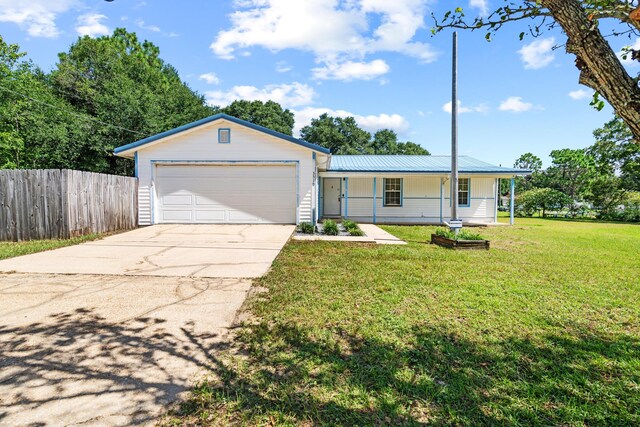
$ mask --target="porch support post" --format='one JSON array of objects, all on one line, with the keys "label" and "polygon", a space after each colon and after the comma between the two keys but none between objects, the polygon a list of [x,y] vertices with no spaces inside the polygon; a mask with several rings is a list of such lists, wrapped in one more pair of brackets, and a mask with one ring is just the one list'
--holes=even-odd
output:
[{"label": "porch support post", "polygon": [[349,189],[348,185],[349,183],[349,179],[347,176],[345,179],[345,218],[348,218],[348,193]]},{"label": "porch support post", "polygon": [[377,202],[376,198],[377,192],[377,184],[376,177],[373,177],[373,222],[375,225],[376,221],[376,206]]},{"label": "porch support post", "polygon": [[322,218],[322,205],[324,200],[322,196],[322,179],[318,174],[318,183],[317,187],[318,191],[318,198],[317,196],[318,201],[318,205],[317,210],[318,213],[317,222]]},{"label": "porch support post", "polygon": [[500,187],[500,183],[499,178],[495,178],[495,186],[496,188],[494,194],[495,199],[494,202],[494,223],[498,223],[498,204]]},{"label": "porch support post", "polygon": [[443,212],[444,192],[444,178],[441,177],[440,180],[440,224],[443,224]]},{"label": "porch support post", "polygon": [[513,176],[510,181],[510,225],[514,225],[514,215],[515,187],[515,179]]}]

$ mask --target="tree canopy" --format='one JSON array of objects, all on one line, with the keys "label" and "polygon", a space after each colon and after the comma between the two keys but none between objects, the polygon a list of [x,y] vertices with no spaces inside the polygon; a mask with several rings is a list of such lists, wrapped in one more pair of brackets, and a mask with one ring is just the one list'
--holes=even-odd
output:
[{"label": "tree canopy", "polygon": [[295,122],[294,114],[288,109],[284,109],[277,103],[273,101],[264,102],[257,100],[253,101],[241,100],[236,100],[229,105],[221,109],[221,112],[282,133],[288,135],[293,135],[293,129]]},{"label": "tree canopy", "polygon": [[[545,171],[539,158],[531,153],[525,153],[515,162],[514,167],[521,167],[533,170],[532,175],[518,178],[516,182],[516,191],[518,206],[522,214],[530,215],[536,210],[541,210],[543,214],[563,200],[562,205],[568,207],[574,213],[583,202],[590,203],[596,210],[599,216],[605,218],[625,219],[618,210],[619,206],[636,203],[629,200],[638,200],[640,185],[640,145],[633,142],[630,130],[620,118],[615,117],[593,133],[595,141],[590,147],[582,149],[560,149],[551,151],[550,155],[552,163]],[[633,214],[627,219],[636,221],[637,215]],[[557,193],[563,194],[567,199],[561,199]]]},{"label": "tree canopy", "polygon": [[181,80],[175,68],[161,60],[159,48],[149,41],[140,42],[135,34],[120,28],[114,31],[113,35],[94,38],[86,36],[78,39],[67,52],[59,53],[59,63],[50,76],[55,92],[78,111],[110,125],[94,124],[91,134],[86,135],[85,142],[93,151],[102,155],[92,157],[96,163],[92,169],[120,173],[130,173],[131,163],[112,154],[115,147],[203,118],[216,111],[205,104],[203,97],[192,90]]},{"label": "tree canopy", "polygon": [[[620,59],[604,37],[640,36],[640,7],[627,0],[503,0],[502,4],[487,16],[467,17],[463,9],[459,7],[446,13],[443,17],[434,17],[435,22],[434,33],[450,28],[474,30],[485,30],[487,40],[491,39],[492,35],[508,24],[519,21],[527,22],[530,35],[536,37],[545,31],[560,27],[567,38],[564,44],[566,52],[575,55],[575,64],[579,71],[579,83],[595,90],[593,104],[601,109],[603,105],[599,99],[599,95],[607,100],[617,114],[627,125],[636,142],[640,142],[640,89],[636,78],[630,76],[622,64]],[[640,52],[629,47],[626,55],[634,60],[640,60]],[[606,25],[598,25],[605,19],[610,23]],[[525,37],[526,31],[519,34],[521,40]],[[613,28],[608,32],[603,32],[605,28]]]},{"label": "tree canopy", "polygon": [[317,144],[330,149],[333,154],[387,154],[428,155],[429,151],[419,145],[409,141],[405,142],[399,142],[397,133],[390,129],[380,129],[373,136],[368,132],[360,128],[353,117],[332,117],[325,113],[316,119],[312,119],[311,124],[302,128],[300,134],[301,138],[309,142]]}]

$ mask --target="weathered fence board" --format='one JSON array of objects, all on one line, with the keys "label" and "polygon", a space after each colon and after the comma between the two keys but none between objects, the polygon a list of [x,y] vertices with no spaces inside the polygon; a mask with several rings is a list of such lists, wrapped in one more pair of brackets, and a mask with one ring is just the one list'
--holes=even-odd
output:
[{"label": "weathered fence board", "polygon": [[40,239],[58,239],[93,233],[99,233],[134,228],[137,224],[137,182],[136,178],[69,170],[0,170],[0,241],[16,241]]}]

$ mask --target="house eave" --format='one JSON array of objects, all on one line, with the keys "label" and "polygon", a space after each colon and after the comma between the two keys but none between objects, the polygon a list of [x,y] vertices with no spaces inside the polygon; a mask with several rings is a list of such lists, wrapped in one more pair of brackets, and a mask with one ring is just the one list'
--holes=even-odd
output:
[{"label": "house eave", "polygon": [[[413,176],[449,176],[452,172],[448,170],[433,171],[417,170],[335,170],[329,170],[318,173],[322,177],[347,177],[347,176],[362,177],[383,176],[381,175],[392,176],[410,175]],[[510,178],[516,176],[523,176],[531,174],[531,172],[524,170],[512,171],[498,170],[480,171],[460,170],[459,173],[464,175],[483,176],[488,176],[500,178]]]}]

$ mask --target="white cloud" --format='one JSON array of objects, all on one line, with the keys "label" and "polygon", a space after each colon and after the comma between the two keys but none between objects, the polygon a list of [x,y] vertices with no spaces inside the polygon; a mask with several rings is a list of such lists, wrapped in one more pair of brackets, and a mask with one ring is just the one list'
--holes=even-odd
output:
[{"label": "white cloud", "polygon": [[469,3],[470,6],[478,9],[481,16],[487,16],[488,14],[488,0],[470,0]]},{"label": "white cloud", "polygon": [[348,61],[340,63],[330,63],[323,67],[316,68],[312,69],[313,77],[320,80],[342,80],[346,81],[357,80],[370,80],[383,75],[389,71],[390,67],[385,61],[378,59],[369,62],[356,62]]},{"label": "white cloud", "polygon": [[80,36],[85,36],[94,37],[104,35],[109,35],[111,32],[109,28],[100,21],[102,21],[108,18],[104,15],[95,13],[90,13],[79,16],[77,20],[77,24],[75,29]]},{"label": "white cloud", "polygon": [[[624,51],[623,49],[618,52],[618,56],[622,64],[629,67],[636,67],[640,65],[640,62],[631,58],[631,54]],[[628,47],[634,50],[640,50],[640,38],[637,38],[633,44]],[[622,58],[626,55],[626,59]]]},{"label": "white cloud", "polygon": [[285,61],[280,61],[276,63],[276,71],[279,73],[285,73],[292,70],[292,67]]},{"label": "white cloud", "polygon": [[533,108],[533,104],[522,101],[521,97],[513,96],[508,98],[500,104],[499,109],[501,111],[508,111],[512,112],[517,113],[528,111]]},{"label": "white cloud", "polygon": [[301,128],[310,124],[312,119],[316,118],[325,113],[334,117],[354,117],[358,125],[365,130],[372,132],[386,128],[394,130],[399,134],[403,134],[407,132],[409,128],[409,123],[404,117],[398,114],[388,114],[384,113],[376,115],[360,115],[344,110],[336,110],[324,108],[307,107],[300,110],[293,110],[295,117],[294,135],[298,135]]},{"label": "white cloud", "polygon": [[161,32],[161,30],[158,26],[149,24],[146,24],[145,21],[141,20],[142,19],[137,19],[135,22],[138,27],[142,29],[154,32]]},{"label": "white cloud", "polygon": [[[459,100],[458,103],[458,113],[469,113],[474,112],[481,113],[485,113],[489,111],[489,106],[485,103],[478,104],[474,106],[463,106]],[[449,101],[442,106],[442,110],[450,114],[452,113],[452,103],[453,102]]]},{"label": "white cloud", "polygon": [[313,53],[318,63],[328,68],[350,62],[362,62],[367,55],[379,52],[396,52],[416,58],[422,62],[430,62],[436,59],[437,54],[429,44],[414,39],[418,31],[425,28],[424,17],[428,0],[325,0],[309,0],[293,2],[289,0],[241,0],[233,3],[237,10],[230,15],[231,28],[219,32],[210,47],[219,58],[232,59],[240,52],[252,47],[260,47],[273,51],[296,49]]},{"label": "white cloud", "polygon": [[571,91],[568,95],[574,100],[581,100],[589,98],[591,95],[586,91],[582,89],[577,89],[579,90]]},{"label": "white cloud", "polygon": [[554,60],[553,47],[555,44],[555,40],[553,36],[548,38],[535,40],[531,43],[524,46],[518,51],[526,69],[539,69],[547,66]]},{"label": "white cloud", "polygon": [[220,84],[220,80],[216,74],[212,72],[211,72],[200,75],[198,78],[201,80],[204,80],[207,84],[216,85]]},{"label": "white cloud", "polygon": [[9,22],[14,23],[25,29],[30,36],[51,38],[56,37],[61,33],[56,24],[56,20],[58,15],[67,11],[75,5],[78,0],[31,0],[27,1],[7,0],[0,0],[0,22]]},{"label": "white cloud", "polygon": [[316,94],[315,90],[309,85],[296,82],[289,84],[276,84],[268,85],[261,89],[254,86],[236,86],[227,91],[211,91],[205,92],[206,101],[211,105],[225,106],[236,100],[259,100],[264,102],[270,100],[277,102],[284,108],[297,107],[311,104]]}]

